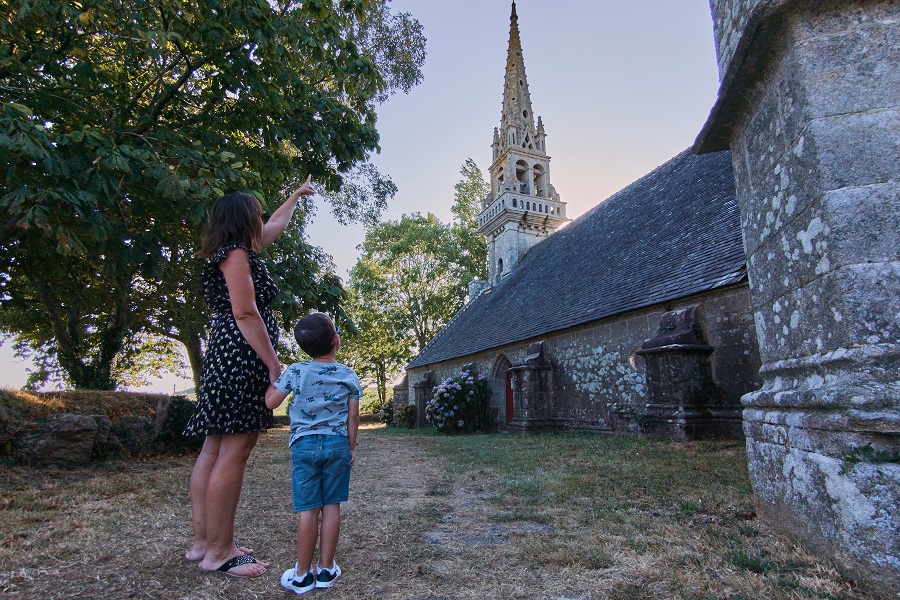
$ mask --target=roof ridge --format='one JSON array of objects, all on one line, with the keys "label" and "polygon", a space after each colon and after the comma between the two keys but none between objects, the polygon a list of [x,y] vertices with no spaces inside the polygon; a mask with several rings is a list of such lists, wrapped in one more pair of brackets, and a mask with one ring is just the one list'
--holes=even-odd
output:
[{"label": "roof ridge", "polygon": [[697,156],[687,149],[596,205],[569,225],[530,248],[508,275],[462,307],[407,365],[417,367],[474,354],[516,342],[741,282],[747,278],[730,152],[726,151]]}]

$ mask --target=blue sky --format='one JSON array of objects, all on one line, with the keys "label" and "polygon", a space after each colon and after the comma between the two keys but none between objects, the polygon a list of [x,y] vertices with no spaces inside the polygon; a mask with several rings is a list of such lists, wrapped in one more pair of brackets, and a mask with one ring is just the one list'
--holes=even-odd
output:
[{"label": "blue sky", "polygon": [[[524,59],[534,113],[544,119],[550,163],[550,179],[567,207],[568,216],[573,219],[691,145],[715,102],[718,80],[708,0],[542,0],[518,0],[517,7]],[[430,212],[449,222],[455,182],[460,179],[459,170],[466,158],[472,158],[485,173],[489,165],[493,128],[499,125],[511,3],[505,0],[391,0],[392,11],[409,11],[423,23],[428,40],[424,82],[406,95],[395,96],[379,109],[378,129],[381,135],[381,153],[372,160],[400,189],[384,218],[395,219],[408,212]],[[309,240],[331,254],[342,277],[353,265],[365,233],[359,226],[340,227],[322,205],[309,228]],[[14,358],[8,343],[0,348],[0,386],[19,387],[25,382],[25,365]],[[164,393],[190,386],[190,382],[169,376],[150,388]]]}]

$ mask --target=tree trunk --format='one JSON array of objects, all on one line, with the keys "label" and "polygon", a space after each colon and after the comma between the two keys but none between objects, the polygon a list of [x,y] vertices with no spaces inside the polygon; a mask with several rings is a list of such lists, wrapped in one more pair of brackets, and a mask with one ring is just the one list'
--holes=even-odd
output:
[{"label": "tree trunk", "polygon": [[195,393],[199,392],[202,369],[203,357],[203,353],[200,333],[195,331],[180,335],[178,339],[184,346],[190,364],[194,386]]},{"label": "tree trunk", "polygon": [[376,376],[378,399],[378,406],[383,406],[386,400],[386,371],[384,363],[379,361],[376,365]]},{"label": "tree trunk", "polygon": [[101,333],[100,349],[91,362],[87,362],[82,349],[86,342],[81,338],[84,334],[80,313],[73,306],[65,315],[59,310],[60,304],[53,296],[50,285],[40,279],[32,278],[32,284],[37,292],[53,331],[56,344],[56,358],[61,368],[66,371],[69,380],[76,390],[115,390],[116,383],[112,375],[113,360],[122,349],[125,329],[122,309],[117,309],[116,314],[109,321],[107,329]]}]

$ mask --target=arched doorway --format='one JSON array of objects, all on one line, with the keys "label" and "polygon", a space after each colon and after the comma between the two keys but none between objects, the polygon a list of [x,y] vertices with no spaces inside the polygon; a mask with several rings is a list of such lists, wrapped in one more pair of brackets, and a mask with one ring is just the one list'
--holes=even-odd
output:
[{"label": "arched doorway", "polygon": [[506,426],[508,427],[513,417],[514,413],[513,393],[512,386],[512,379],[513,375],[511,370],[507,370],[505,386],[506,422]]},{"label": "arched doorway", "polygon": [[497,428],[505,431],[513,415],[513,409],[511,383],[511,363],[505,355],[501,354],[496,359],[490,374],[491,399],[492,411]]}]

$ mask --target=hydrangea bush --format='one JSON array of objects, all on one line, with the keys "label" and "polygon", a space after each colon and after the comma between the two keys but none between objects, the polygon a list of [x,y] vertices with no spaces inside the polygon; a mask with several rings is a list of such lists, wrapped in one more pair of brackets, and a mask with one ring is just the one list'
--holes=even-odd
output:
[{"label": "hydrangea bush", "polygon": [[449,378],[433,388],[434,395],[425,405],[426,418],[434,429],[444,433],[467,432],[475,431],[481,428],[490,392],[485,376],[472,374],[468,369],[455,376]]}]

